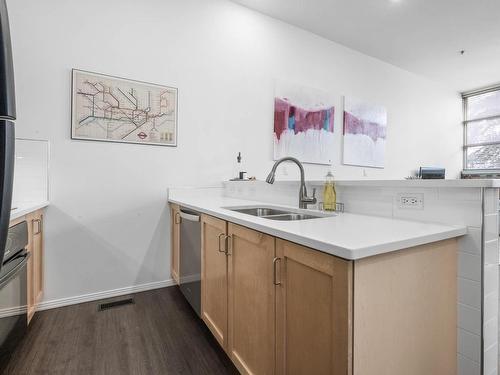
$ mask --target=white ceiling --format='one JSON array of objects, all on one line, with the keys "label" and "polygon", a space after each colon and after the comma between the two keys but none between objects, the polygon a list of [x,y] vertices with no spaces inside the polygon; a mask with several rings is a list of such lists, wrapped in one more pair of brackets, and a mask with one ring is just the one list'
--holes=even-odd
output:
[{"label": "white ceiling", "polygon": [[[245,6],[312,32],[361,52],[444,84],[458,91],[464,91],[500,83],[500,0],[231,0]],[[460,50],[465,50],[464,55],[460,54]]]}]

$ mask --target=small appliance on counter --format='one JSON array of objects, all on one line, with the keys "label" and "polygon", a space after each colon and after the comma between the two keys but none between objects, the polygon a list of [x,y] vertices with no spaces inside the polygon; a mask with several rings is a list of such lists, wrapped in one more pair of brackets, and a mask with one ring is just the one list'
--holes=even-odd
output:
[{"label": "small appliance on counter", "polygon": [[429,167],[420,167],[419,174],[418,172],[418,177],[421,179],[445,179],[445,169],[443,168]]}]

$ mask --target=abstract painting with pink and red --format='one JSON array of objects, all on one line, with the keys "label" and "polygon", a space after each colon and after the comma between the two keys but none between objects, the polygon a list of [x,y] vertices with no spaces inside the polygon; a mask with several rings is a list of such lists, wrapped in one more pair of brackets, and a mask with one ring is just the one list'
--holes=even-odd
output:
[{"label": "abstract painting with pink and red", "polygon": [[343,163],[349,165],[384,168],[385,160],[386,131],[387,127],[387,112],[385,108],[381,106],[370,104],[351,98],[346,97],[344,101],[343,156]]},{"label": "abstract painting with pink and red", "polygon": [[287,156],[293,156],[305,163],[326,164],[332,164],[334,148],[334,117],[335,113],[334,104],[334,97],[317,89],[306,88],[288,83],[279,82],[276,86],[276,90],[274,102],[274,160]]}]

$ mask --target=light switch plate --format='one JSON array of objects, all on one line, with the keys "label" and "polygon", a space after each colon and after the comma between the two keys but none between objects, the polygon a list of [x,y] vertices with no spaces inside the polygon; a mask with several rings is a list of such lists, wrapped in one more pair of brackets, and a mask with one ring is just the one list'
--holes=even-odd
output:
[{"label": "light switch plate", "polygon": [[424,207],[424,194],[422,193],[402,193],[398,195],[398,200],[399,208],[404,209],[417,209],[422,210]]}]

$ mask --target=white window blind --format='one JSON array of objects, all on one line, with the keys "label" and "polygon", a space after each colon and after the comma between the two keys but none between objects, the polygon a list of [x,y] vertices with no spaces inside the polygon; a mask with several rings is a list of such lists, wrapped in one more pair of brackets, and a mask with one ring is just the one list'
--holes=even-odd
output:
[{"label": "white window blind", "polygon": [[464,169],[467,171],[496,171],[500,172],[500,86],[463,94],[464,114]]}]

